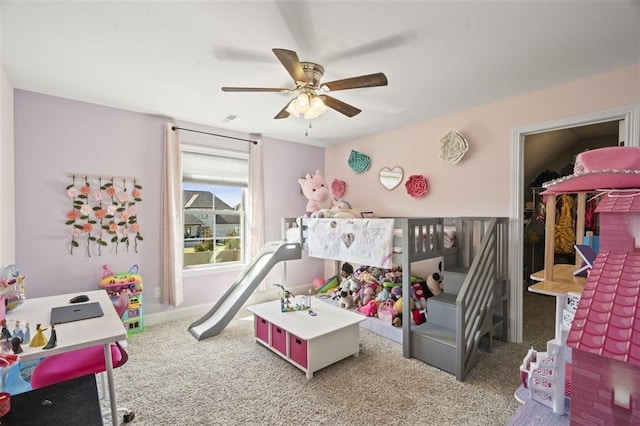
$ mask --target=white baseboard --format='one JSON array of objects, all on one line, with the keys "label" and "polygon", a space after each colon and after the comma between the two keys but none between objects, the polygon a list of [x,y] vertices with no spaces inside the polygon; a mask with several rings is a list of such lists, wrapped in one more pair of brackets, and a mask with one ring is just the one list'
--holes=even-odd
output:
[{"label": "white baseboard", "polygon": [[[214,303],[191,306],[182,308],[178,307],[170,310],[156,313],[145,314],[144,319],[145,326],[151,326],[161,324],[167,322],[181,320],[193,317],[203,316],[213,307]],[[279,296],[278,291],[270,290],[252,294],[243,306],[248,306],[272,300],[276,300]],[[307,285],[287,288],[288,290],[297,295],[306,295],[311,287]]]},{"label": "white baseboard", "polygon": [[213,305],[208,304],[192,306],[181,308],[176,308],[166,311],[156,313],[146,314],[144,316],[144,322],[145,326],[151,326],[161,324],[167,322],[186,319],[192,317],[204,315]]}]

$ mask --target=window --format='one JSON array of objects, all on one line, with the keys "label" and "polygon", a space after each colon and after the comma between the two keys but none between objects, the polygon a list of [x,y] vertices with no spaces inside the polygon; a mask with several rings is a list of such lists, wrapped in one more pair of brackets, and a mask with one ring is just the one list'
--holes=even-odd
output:
[{"label": "window", "polygon": [[246,224],[246,204],[249,171],[247,154],[229,151],[183,146],[182,151],[183,176],[182,197],[184,232],[184,268],[219,266],[244,262],[247,237]]}]

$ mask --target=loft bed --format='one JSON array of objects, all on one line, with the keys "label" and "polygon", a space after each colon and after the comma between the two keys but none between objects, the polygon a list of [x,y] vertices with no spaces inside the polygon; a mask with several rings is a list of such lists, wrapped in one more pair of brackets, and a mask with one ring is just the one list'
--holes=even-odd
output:
[{"label": "loft bed", "polygon": [[[508,218],[411,218],[341,219],[284,218],[283,225],[289,240],[296,240],[311,256],[334,260],[338,277],[341,261],[387,268],[391,264],[402,267],[402,294],[410,294],[412,263],[441,257],[444,280],[444,293],[427,299],[427,322],[417,325],[411,321],[410,297],[403,297],[402,340],[404,358],[415,358],[455,375],[461,381],[477,361],[480,348],[490,350],[492,337],[507,341],[508,325]],[[455,245],[445,247],[445,234],[455,229]],[[374,242],[373,249],[356,246],[358,241]],[[324,255],[317,255],[318,240],[327,249]],[[372,252],[365,253],[373,264],[362,263],[363,251]]]}]

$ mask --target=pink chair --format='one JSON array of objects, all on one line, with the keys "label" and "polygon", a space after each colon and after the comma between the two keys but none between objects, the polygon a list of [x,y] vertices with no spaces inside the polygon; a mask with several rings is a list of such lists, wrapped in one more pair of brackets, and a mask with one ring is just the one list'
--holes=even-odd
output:
[{"label": "pink chair", "polygon": [[[104,349],[102,345],[89,347],[44,358],[34,369],[31,376],[31,387],[35,389],[80,377],[85,375],[106,372],[105,364]],[[128,359],[127,351],[120,342],[115,342],[111,347],[112,362],[113,368],[117,368],[126,363]],[[117,313],[121,319],[128,308],[129,299],[128,294],[122,292],[114,304]],[[132,421],[135,415],[130,410],[118,408],[118,411],[123,413],[123,418],[125,423]]]}]

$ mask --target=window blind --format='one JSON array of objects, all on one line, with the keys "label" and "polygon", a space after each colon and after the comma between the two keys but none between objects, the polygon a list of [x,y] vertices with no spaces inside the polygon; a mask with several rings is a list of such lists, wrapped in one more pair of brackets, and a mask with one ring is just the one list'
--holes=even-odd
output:
[{"label": "window blind", "polygon": [[239,152],[237,156],[232,153],[222,153],[217,151],[203,152],[196,152],[183,150],[182,154],[183,172],[183,181],[206,182],[214,185],[235,186],[247,187],[249,178],[248,158]]}]

